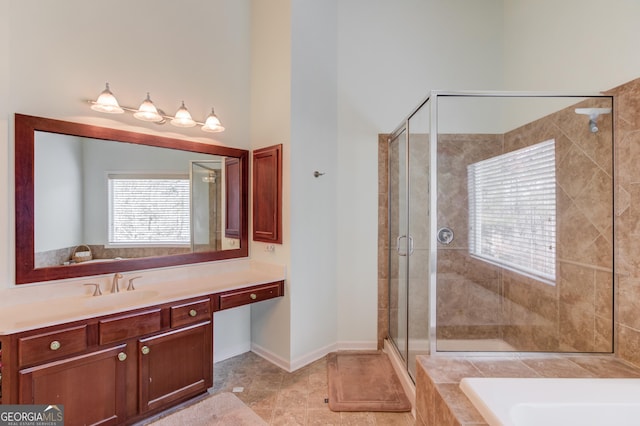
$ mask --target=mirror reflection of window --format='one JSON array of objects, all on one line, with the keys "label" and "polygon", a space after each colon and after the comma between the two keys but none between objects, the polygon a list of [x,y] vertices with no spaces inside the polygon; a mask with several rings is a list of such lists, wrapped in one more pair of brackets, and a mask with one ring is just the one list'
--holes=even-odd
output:
[{"label": "mirror reflection of window", "polygon": [[108,243],[110,247],[121,245],[131,246],[142,245],[161,245],[184,246],[190,244],[190,211],[189,180],[188,176],[155,175],[129,175],[109,174],[108,179],[108,198],[109,218]]}]

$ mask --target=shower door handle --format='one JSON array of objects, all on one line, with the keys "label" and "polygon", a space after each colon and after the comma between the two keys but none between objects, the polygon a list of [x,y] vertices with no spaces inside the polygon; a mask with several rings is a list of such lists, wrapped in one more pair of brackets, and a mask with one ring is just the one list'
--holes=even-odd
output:
[{"label": "shower door handle", "polygon": [[409,255],[410,257],[413,253],[414,251],[414,241],[412,236],[410,235],[408,236],[409,242]]},{"label": "shower door handle", "polygon": [[396,240],[396,249],[399,256],[407,256],[407,253],[401,251],[401,245],[400,243],[403,238],[405,239],[408,237],[405,235],[400,235],[402,236],[398,236]]}]

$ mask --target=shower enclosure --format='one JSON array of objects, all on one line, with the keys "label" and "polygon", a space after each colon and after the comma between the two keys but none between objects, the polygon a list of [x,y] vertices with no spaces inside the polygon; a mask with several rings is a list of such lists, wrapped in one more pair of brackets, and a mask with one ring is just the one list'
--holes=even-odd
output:
[{"label": "shower enclosure", "polygon": [[415,356],[428,353],[432,355],[465,352],[613,352],[613,175],[613,98],[599,94],[432,92],[389,137],[388,153],[389,301],[389,339],[404,362],[410,377],[415,380]]}]

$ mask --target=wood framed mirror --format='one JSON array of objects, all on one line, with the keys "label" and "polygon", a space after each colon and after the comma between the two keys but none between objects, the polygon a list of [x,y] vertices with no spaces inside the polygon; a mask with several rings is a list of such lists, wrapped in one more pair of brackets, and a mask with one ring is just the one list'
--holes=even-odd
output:
[{"label": "wood framed mirror", "polygon": [[[248,166],[249,152],[245,150],[52,119],[15,114],[15,219],[16,283],[21,284],[214,261],[248,256]],[[142,193],[150,200],[173,201],[148,207]],[[225,232],[230,226],[238,231],[232,234]]]}]

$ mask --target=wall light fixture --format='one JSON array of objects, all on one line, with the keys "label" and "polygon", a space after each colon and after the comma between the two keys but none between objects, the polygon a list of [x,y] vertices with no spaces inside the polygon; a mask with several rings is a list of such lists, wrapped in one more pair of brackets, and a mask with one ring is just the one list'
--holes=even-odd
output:
[{"label": "wall light fixture", "polygon": [[202,131],[214,133],[224,131],[225,129],[216,115],[213,108],[204,123],[193,120],[183,101],[181,105],[174,116],[169,116],[155,106],[151,100],[149,92],[138,109],[119,105],[118,101],[110,90],[109,83],[106,83],[106,88],[101,93],[96,101],[89,101],[92,110],[105,113],[118,114],[126,112],[131,112],[135,118],[144,121],[153,122],[159,124],[163,124],[168,121],[174,126],[187,128],[199,125]]}]

